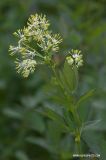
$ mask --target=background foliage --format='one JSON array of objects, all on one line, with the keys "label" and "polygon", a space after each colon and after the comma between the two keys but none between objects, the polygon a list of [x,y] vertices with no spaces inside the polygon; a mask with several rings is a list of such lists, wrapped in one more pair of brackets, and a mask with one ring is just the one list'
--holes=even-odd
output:
[{"label": "background foliage", "polygon": [[[62,134],[62,129],[60,125],[50,120],[38,112],[38,108],[47,108],[52,107],[53,111],[57,109],[56,105],[51,102],[46,95],[43,94],[42,89],[45,85],[51,83],[47,80],[49,75],[44,72],[50,73],[47,68],[42,68],[42,71],[38,71],[27,79],[22,78],[16,74],[12,60],[8,53],[9,44],[14,41],[12,34],[15,31],[19,28],[23,28],[30,14],[38,13],[42,13],[46,14],[52,25],[52,29],[57,32],[60,32],[64,40],[63,44],[61,47],[61,54],[63,55],[67,49],[76,48],[81,49],[84,55],[85,63],[80,72],[78,95],[81,95],[88,90],[95,88],[96,92],[90,101],[81,104],[79,112],[84,122],[91,121],[86,128],[83,136],[84,142],[82,146],[84,153],[96,153],[101,154],[102,159],[106,158],[106,111],[106,72],[106,17],[106,0],[91,0],[87,1],[81,0],[42,0],[4,0],[0,2],[0,160],[48,160],[70,159],[70,153],[73,153],[73,141],[70,135]],[[93,120],[95,123],[91,124]],[[57,62],[59,59],[57,56]]]}]

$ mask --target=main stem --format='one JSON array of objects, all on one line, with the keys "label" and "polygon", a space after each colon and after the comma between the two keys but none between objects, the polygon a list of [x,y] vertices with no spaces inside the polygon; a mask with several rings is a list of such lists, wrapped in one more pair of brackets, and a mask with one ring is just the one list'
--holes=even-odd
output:
[{"label": "main stem", "polygon": [[[77,126],[75,130],[75,141],[76,151],[77,153],[75,154],[81,154],[81,121],[79,115],[77,111],[77,108],[76,107],[74,108],[72,114],[73,112],[73,116]],[[82,159],[81,157],[80,159]]]},{"label": "main stem", "polygon": [[[81,122],[77,109],[78,108],[74,106],[72,110],[69,111],[73,114],[73,115],[75,122],[77,126],[75,129],[75,142],[77,150],[78,153],[76,154],[81,154]],[[55,66],[52,66],[52,70],[56,78],[61,89],[64,90],[59,80],[58,79],[55,68]],[[63,92],[64,94],[64,91]]]}]

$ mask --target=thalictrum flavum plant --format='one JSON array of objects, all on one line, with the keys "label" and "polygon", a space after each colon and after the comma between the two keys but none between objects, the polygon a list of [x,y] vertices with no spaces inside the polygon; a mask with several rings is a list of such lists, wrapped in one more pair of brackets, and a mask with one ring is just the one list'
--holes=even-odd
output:
[{"label": "thalictrum flavum plant", "polygon": [[[63,119],[63,123],[64,129],[67,132],[71,133],[74,139],[75,145],[76,143],[77,152],[81,153],[81,149],[80,146],[83,127],[84,127],[78,112],[78,107],[81,102],[88,97],[92,95],[93,91],[93,90],[80,97],[77,101],[76,98],[76,91],[78,84],[78,70],[80,66],[83,66],[83,55],[82,55],[80,50],[75,49],[72,49],[65,54],[65,58],[61,68],[58,67],[56,62],[53,59],[54,55],[58,55],[59,50],[59,46],[62,42],[62,37],[58,34],[54,34],[49,28],[50,24],[45,15],[40,14],[42,15],[34,14],[36,15],[31,15],[29,19],[28,18],[27,26],[22,29],[20,29],[16,32],[14,34],[17,38],[18,39],[17,44],[16,46],[10,45],[9,51],[11,56],[15,56],[16,58],[15,63],[17,72],[21,74],[22,76],[26,78],[37,69],[37,66],[43,65],[47,65],[52,71],[52,78],[51,78],[54,83],[55,86],[56,84],[63,95],[63,99],[60,100],[66,99],[65,100],[65,105],[63,102],[64,108],[64,112],[63,114],[64,116],[60,118]],[[56,120],[55,115],[51,114],[53,115],[47,117],[50,117],[54,120]],[[58,121],[60,120],[58,117]],[[68,121],[68,123],[64,123]],[[62,121],[60,121],[61,125]],[[71,125],[74,124],[73,126]]]}]

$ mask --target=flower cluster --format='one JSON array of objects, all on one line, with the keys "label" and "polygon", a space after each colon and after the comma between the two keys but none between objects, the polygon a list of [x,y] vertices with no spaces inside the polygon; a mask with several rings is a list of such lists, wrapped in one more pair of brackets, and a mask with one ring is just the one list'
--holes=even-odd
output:
[{"label": "flower cluster", "polygon": [[80,55],[81,51],[80,50],[76,50],[72,49],[72,50],[68,52],[68,56],[66,58],[67,63],[72,66],[74,65],[78,67],[77,68],[83,65],[83,58],[82,60],[83,57],[81,53]]},{"label": "flower cluster", "polygon": [[22,28],[13,34],[18,38],[18,42],[16,46],[14,46],[10,45],[9,52],[10,50],[10,55],[16,55],[16,62],[15,60],[17,72],[22,74],[24,77],[28,77],[30,73],[34,72],[36,65],[48,63],[49,64],[52,58],[53,54],[59,50],[59,45],[62,41],[62,40],[59,34],[53,34],[49,29],[50,24],[45,15],[41,15],[35,14],[36,15],[31,15],[29,19],[28,18],[27,27]]},{"label": "flower cluster", "polygon": [[29,72],[33,73],[35,69],[36,65],[37,64],[35,60],[27,59],[23,60],[21,63],[19,60],[15,61],[16,65],[17,72],[20,73],[21,72],[23,76],[24,74],[24,77],[29,77],[27,76],[31,73]]}]

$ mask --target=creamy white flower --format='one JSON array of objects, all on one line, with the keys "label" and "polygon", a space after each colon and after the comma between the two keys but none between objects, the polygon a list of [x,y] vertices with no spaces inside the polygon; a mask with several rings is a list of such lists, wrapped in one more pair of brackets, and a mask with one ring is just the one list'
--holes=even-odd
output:
[{"label": "creamy white flower", "polygon": [[37,64],[35,60],[27,59],[28,60],[18,61],[20,60],[15,61],[16,65],[17,72],[22,74],[24,78],[25,77],[28,77],[30,73],[33,73]]},{"label": "creamy white flower", "polygon": [[[31,15],[29,19],[28,18],[27,26],[22,29],[20,29],[16,32],[14,34],[17,38],[18,36],[18,42],[16,47],[12,46],[10,46],[9,51],[10,51],[10,55],[16,55],[18,60],[17,62],[16,60],[16,68],[18,72],[21,72],[24,77],[27,77],[34,69],[36,64],[45,64],[43,63],[49,64],[51,63],[52,55],[59,50],[59,45],[62,41],[62,40],[59,34],[53,34],[52,31],[49,30],[49,26],[50,24],[45,15],[41,15],[35,14],[36,15]],[[45,58],[46,56],[46,60]]]}]

